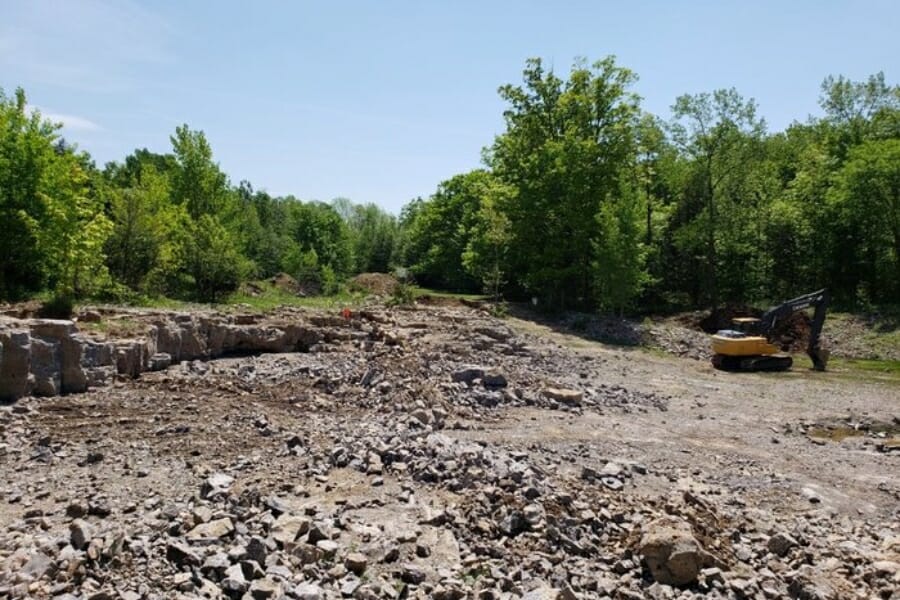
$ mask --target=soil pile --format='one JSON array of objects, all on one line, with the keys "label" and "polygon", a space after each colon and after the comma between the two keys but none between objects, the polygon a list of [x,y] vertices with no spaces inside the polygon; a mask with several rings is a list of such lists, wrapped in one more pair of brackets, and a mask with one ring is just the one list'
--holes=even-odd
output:
[{"label": "soil pile", "polygon": [[349,283],[350,289],[364,292],[378,296],[387,296],[392,295],[398,284],[397,279],[392,275],[384,273],[362,273],[352,278]]}]

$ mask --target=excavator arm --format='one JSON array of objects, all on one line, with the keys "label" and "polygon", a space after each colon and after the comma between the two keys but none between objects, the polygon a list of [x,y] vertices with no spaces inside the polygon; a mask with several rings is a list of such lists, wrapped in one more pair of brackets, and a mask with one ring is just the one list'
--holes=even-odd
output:
[{"label": "excavator arm", "polygon": [[759,325],[759,333],[769,338],[778,323],[798,311],[814,307],[814,314],[811,327],[809,343],[807,349],[807,353],[810,357],[816,370],[824,372],[828,358],[828,352],[820,347],[820,338],[830,297],[826,288],[818,291],[795,298],[769,310],[761,317]]}]

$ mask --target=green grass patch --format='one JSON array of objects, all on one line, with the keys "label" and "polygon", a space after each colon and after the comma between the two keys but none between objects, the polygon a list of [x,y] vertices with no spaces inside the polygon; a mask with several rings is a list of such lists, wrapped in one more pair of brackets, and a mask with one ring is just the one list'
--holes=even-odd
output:
[{"label": "green grass patch", "polygon": [[98,322],[78,322],[78,328],[83,331],[99,335],[105,338],[130,338],[143,336],[147,330],[147,324],[143,322],[135,320],[126,316],[116,316],[111,318],[105,318]]},{"label": "green grass patch", "polygon": [[309,296],[299,296],[274,286],[269,281],[257,284],[262,291],[257,294],[250,294],[239,291],[228,296],[225,302],[215,307],[223,310],[247,308],[259,311],[266,311],[285,306],[328,309],[332,308],[355,307],[361,305],[368,295],[364,293],[343,291],[335,295]]},{"label": "green grass patch", "polygon": [[429,296],[438,298],[461,299],[472,301],[479,301],[486,300],[489,298],[483,294],[461,293],[444,291],[417,286],[413,286],[413,291],[416,297]]},{"label": "green grass patch", "polygon": [[812,362],[805,354],[795,353],[793,370],[798,371],[809,369],[812,377],[826,376],[841,380],[850,379],[863,382],[879,382],[894,385],[900,385],[900,361],[888,360],[860,359],[853,359],[837,357],[830,357],[825,374],[812,372]]},{"label": "green grass patch", "polygon": [[225,312],[248,310],[264,312],[284,306],[328,309],[348,307],[352,308],[362,305],[367,295],[362,292],[343,291],[337,294],[325,296],[300,296],[272,285],[268,280],[254,284],[260,291],[255,294],[248,293],[243,289],[226,296],[222,302],[210,304],[200,303],[164,297],[136,296],[124,305],[153,309],[179,311],[213,309]]}]

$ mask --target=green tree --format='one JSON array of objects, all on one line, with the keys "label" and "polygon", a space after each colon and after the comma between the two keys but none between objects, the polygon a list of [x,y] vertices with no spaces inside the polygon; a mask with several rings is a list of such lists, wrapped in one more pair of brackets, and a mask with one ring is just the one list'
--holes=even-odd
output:
[{"label": "green tree", "polygon": [[237,288],[245,274],[248,266],[238,250],[238,246],[231,233],[213,215],[205,214],[190,222],[183,232],[183,237],[178,247],[180,264],[184,272],[190,279],[192,295],[198,300],[206,302],[221,301],[225,295]]},{"label": "green tree", "polygon": [[512,190],[494,180],[488,180],[481,194],[481,200],[476,222],[472,228],[466,248],[461,257],[467,272],[482,282],[484,291],[495,300],[499,300],[506,280],[509,246],[511,238],[510,222],[505,212],[505,205],[511,201]]},{"label": "green tree", "polygon": [[53,145],[57,139],[57,128],[43,119],[37,111],[26,113],[26,98],[23,90],[17,89],[13,98],[7,97],[0,87],[0,220],[3,224],[3,234],[0,238],[0,298],[19,298],[39,290],[46,282],[47,270],[38,242],[40,224],[46,220],[47,208],[40,197],[49,190],[46,174],[49,165],[56,160]]},{"label": "green tree", "polygon": [[374,204],[357,205],[343,198],[332,201],[332,206],[347,224],[353,249],[353,271],[358,273],[365,272],[388,272],[393,262],[399,227],[395,217]]},{"label": "green tree", "polygon": [[604,202],[596,218],[600,232],[595,243],[595,260],[593,265],[599,308],[622,313],[630,307],[641,292],[648,279],[644,266],[644,247],[641,241],[641,215],[639,195],[627,181],[623,180],[619,191]]},{"label": "green tree", "polygon": [[202,131],[192,131],[186,124],[176,128],[176,132],[171,138],[177,167],[174,172],[172,180],[172,196],[174,201],[185,206],[189,215],[195,220],[206,214],[213,215],[221,215],[227,208],[229,194],[227,177],[213,161],[211,148]]},{"label": "green tree", "polygon": [[49,164],[46,174],[48,186],[46,190],[38,195],[46,210],[44,222],[33,221],[30,226],[37,230],[38,245],[45,258],[50,276],[50,282],[58,296],[81,297],[97,292],[108,280],[103,247],[112,229],[112,224],[104,214],[102,203],[88,186],[89,175],[85,170],[83,158],[78,157],[70,151],[65,151]]},{"label": "green tree", "polygon": [[105,195],[113,225],[112,232],[105,245],[109,270],[116,279],[135,290],[142,288],[148,274],[158,266],[161,251],[174,225],[173,206],[169,202],[169,182],[166,176],[158,172],[154,164],[147,164],[136,170],[133,180],[121,188],[110,186]]},{"label": "green tree", "polygon": [[484,170],[475,170],[468,173],[455,176],[441,183],[429,200],[419,202],[405,210],[404,220],[407,239],[406,258],[411,271],[421,284],[446,289],[465,291],[478,289],[478,280],[472,276],[463,263],[463,255],[471,239],[472,229],[478,221],[478,215],[485,192],[491,184],[492,175]]},{"label": "green tree", "polygon": [[836,227],[849,238],[856,240],[855,264],[848,265],[856,277],[856,287],[864,286],[864,295],[875,301],[889,302],[900,298],[900,139],[866,141],[851,150],[846,163],[836,175],[834,185],[829,191],[828,201],[837,217]]},{"label": "green tree", "polygon": [[4,225],[4,235],[0,237],[0,297],[14,298],[35,292],[48,283],[58,294],[70,297],[92,293],[107,280],[102,249],[111,226],[90,184],[93,167],[87,155],[79,153],[57,135],[61,125],[45,120],[38,111],[28,111],[24,90],[18,89],[14,98],[7,98],[0,89],[0,218]]},{"label": "green tree", "polygon": [[747,191],[741,189],[743,174],[747,172],[751,160],[758,157],[759,144],[765,133],[765,122],[756,116],[756,102],[745,100],[733,88],[709,93],[679,96],[672,108],[675,119],[671,126],[672,138],[692,163],[692,179],[685,193],[692,196],[688,200],[695,210],[689,223],[678,236],[683,251],[698,257],[703,269],[702,289],[706,300],[712,307],[719,304],[721,283],[718,278],[722,260],[719,249],[723,235],[743,232],[741,224],[736,228],[726,227],[724,221],[738,212],[736,208],[747,199],[743,196]]},{"label": "green tree", "polygon": [[551,306],[590,306],[598,302],[594,273],[595,253],[601,232],[596,218],[605,200],[618,192],[621,180],[635,160],[635,130],[639,114],[638,97],[628,90],[637,78],[631,71],[616,65],[612,56],[588,66],[583,62],[576,63],[565,82],[552,72],[546,72],[539,58],[526,63],[523,86],[506,85],[500,88],[500,94],[509,105],[505,113],[506,131],[497,137],[486,157],[496,176],[514,189],[516,199],[507,210],[512,237],[510,245],[510,272],[516,276],[515,284],[522,291],[540,296]]}]

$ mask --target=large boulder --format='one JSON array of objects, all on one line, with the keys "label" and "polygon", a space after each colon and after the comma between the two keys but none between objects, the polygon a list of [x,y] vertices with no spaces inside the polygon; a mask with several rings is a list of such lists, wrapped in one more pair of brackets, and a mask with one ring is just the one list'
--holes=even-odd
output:
[{"label": "large boulder", "polygon": [[60,376],[60,393],[67,393],[83,392],[87,389],[88,381],[82,364],[82,360],[84,340],[76,335],[76,330],[74,322],[69,320],[41,319],[30,322],[32,336],[49,342],[58,344],[58,353]]},{"label": "large boulder", "polygon": [[0,401],[15,400],[30,393],[32,380],[31,371],[31,336],[27,330],[0,325]]},{"label": "large boulder", "polygon": [[689,524],[674,517],[664,517],[653,521],[645,526],[637,548],[638,553],[642,556],[654,580],[663,585],[681,586],[690,584],[696,581],[701,569],[715,564],[715,559],[704,550],[693,534]]},{"label": "large boulder", "polygon": [[62,391],[60,345],[58,341],[46,339],[32,338],[31,343],[32,365],[31,369],[34,377],[32,393],[37,396],[58,396]]}]

